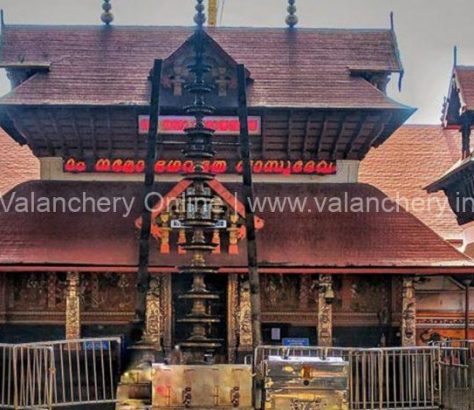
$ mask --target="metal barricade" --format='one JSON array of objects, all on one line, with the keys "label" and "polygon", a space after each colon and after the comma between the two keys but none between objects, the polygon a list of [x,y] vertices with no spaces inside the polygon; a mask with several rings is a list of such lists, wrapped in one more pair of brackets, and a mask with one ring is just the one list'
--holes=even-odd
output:
[{"label": "metal barricade", "polygon": [[255,356],[255,362],[257,374],[263,361],[270,356],[278,355],[287,356],[341,357],[349,362],[350,368],[349,389],[351,410],[394,409],[422,409],[426,410],[439,408],[440,398],[441,375],[438,366],[439,348],[435,347],[393,348],[367,349],[341,348],[263,346],[256,349]]},{"label": "metal barricade", "polygon": [[1,374],[0,393],[0,408],[11,409],[32,409],[41,408],[48,409],[62,406],[112,403],[116,402],[116,392],[121,370],[121,338],[92,338],[86,339],[26,344],[8,345],[0,345]]},{"label": "metal barricade", "polygon": [[472,403],[474,403],[474,341],[470,340],[453,340],[436,343],[440,350],[439,361],[441,374],[443,379],[442,400],[443,408],[451,410],[463,410],[472,409]]},{"label": "metal barricade", "polygon": [[13,362],[14,364],[13,356],[14,346],[6,344],[0,344],[0,408],[5,409],[13,408],[14,404],[14,393]]}]

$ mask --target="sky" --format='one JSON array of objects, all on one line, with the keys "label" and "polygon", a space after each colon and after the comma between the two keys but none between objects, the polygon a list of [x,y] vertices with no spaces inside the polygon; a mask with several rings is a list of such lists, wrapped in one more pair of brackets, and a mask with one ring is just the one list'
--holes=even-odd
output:
[{"label": "sky", "polygon": [[[394,12],[397,37],[405,72],[402,93],[398,92],[396,85],[398,79],[394,78],[389,93],[393,99],[419,109],[408,122],[439,124],[443,99],[447,92],[453,63],[453,46],[458,45],[458,63],[466,65],[474,65],[474,0],[296,0],[299,26],[323,28],[388,28],[390,24],[390,11]],[[100,24],[101,0],[0,0],[0,8],[4,10],[6,24]],[[196,0],[111,0],[115,17],[114,24],[121,25],[190,25],[194,11],[193,6]],[[284,26],[287,0],[219,0],[224,9],[220,25],[275,27]],[[0,72],[0,95],[9,91],[9,84],[5,74]]]}]

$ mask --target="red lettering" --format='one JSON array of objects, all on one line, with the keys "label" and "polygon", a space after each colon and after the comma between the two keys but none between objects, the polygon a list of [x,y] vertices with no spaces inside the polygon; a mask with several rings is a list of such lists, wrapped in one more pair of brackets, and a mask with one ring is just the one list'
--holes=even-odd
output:
[{"label": "red lettering", "polygon": [[112,162],[112,171],[116,173],[121,173],[123,169],[123,165],[124,161],[120,159],[117,159]]},{"label": "red lettering", "polygon": [[86,163],[83,161],[78,161],[75,168],[76,172],[85,172],[87,167],[86,168]]},{"label": "red lettering", "polygon": [[74,172],[76,168],[76,163],[74,159],[72,158],[71,158],[67,160],[64,167],[67,172]]},{"label": "red lettering", "polygon": [[166,168],[166,161],[162,160],[160,160],[156,162],[154,169],[155,169],[155,173],[160,174],[165,172]]},{"label": "red lettering", "polygon": [[135,165],[135,172],[138,173],[143,173],[145,170],[145,161],[143,160],[139,160]]}]

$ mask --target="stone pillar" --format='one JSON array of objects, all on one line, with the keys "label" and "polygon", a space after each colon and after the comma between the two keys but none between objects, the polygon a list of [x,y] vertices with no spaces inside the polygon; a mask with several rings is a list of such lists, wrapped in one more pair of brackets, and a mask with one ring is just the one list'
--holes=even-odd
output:
[{"label": "stone pillar", "polygon": [[416,298],[414,286],[414,281],[413,277],[403,277],[402,300],[402,307],[401,330],[401,339],[403,347],[416,346]]},{"label": "stone pillar", "polygon": [[253,344],[251,312],[250,285],[247,277],[241,281],[239,288],[239,341],[238,352],[245,354],[251,354],[253,351]]},{"label": "stone pillar", "polygon": [[318,346],[331,347],[332,345],[333,324],[332,303],[334,299],[334,292],[332,286],[332,279],[331,275],[320,275],[319,279],[318,306]]},{"label": "stone pillar", "polygon": [[144,340],[152,346],[157,352],[162,350],[161,342],[162,336],[162,324],[161,301],[161,278],[158,276],[152,276],[146,298],[146,312],[145,335]]},{"label": "stone pillar", "polygon": [[80,293],[79,289],[80,285],[80,276],[78,272],[68,272],[67,275],[66,304],[66,324],[65,328],[66,339],[70,340],[75,339],[79,339],[81,335],[80,306]]}]

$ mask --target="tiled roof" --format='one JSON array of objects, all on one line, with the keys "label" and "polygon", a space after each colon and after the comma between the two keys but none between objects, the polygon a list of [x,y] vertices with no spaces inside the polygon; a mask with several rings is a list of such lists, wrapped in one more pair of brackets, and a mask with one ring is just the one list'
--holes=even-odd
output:
[{"label": "tiled roof", "polygon": [[[299,29],[295,30],[262,28],[208,28],[208,33],[235,60],[246,65],[254,81],[249,87],[249,105],[255,107],[356,108],[407,108],[390,99],[366,80],[350,72],[350,68],[371,72],[402,72],[394,33],[389,30],[355,30]],[[192,28],[184,27],[26,26],[7,26],[2,30],[2,64],[30,64],[51,63],[50,71],[37,73],[0,101],[4,104],[78,104],[101,105],[148,104],[149,84],[147,79],[154,58],[168,58],[192,33]]]},{"label": "tiled roof", "polygon": [[[461,230],[447,202],[445,195],[441,193],[429,194],[423,189],[444,174],[459,159],[460,137],[457,131],[443,129],[439,126],[431,125],[406,125],[393,134],[389,140],[379,148],[371,150],[365,160],[361,162],[360,181],[370,184],[378,188],[392,198],[403,197],[410,199],[420,198],[424,201],[431,201],[431,210],[425,210],[409,209],[413,214],[446,240],[458,241],[462,239]],[[21,147],[10,139],[4,132],[0,131],[0,167],[2,174],[0,181],[0,193],[4,193],[8,190],[21,182],[38,178],[39,172],[39,163],[27,147]]]},{"label": "tiled roof", "polygon": [[39,179],[39,161],[32,153],[30,149],[26,146],[21,146],[17,143],[7,134],[0,127],[0,196],[22,182],[32,179]]},{"label": "tiled roof", "polygon": [[[402,127],[395,133],[379,148],[371,150],[365,160],[361,162],[360,181],[372,184],[380,189],[392,199],[399,197],[408,199],[411,203],[409,211],[446,240],[462,240],[462,232],[443,192],[429,195],[424,188],[436,180],[450,168],[460,157],[461,138],[458,131],[445,129],[440,126],[432,125],[407,125]],[[420,201],[418,205],[415,201]]]},{"label": "tiled roof", "polygon": [[454,72],[461,99],[461,103],[466,109],[470,111],[474,110],[474,66],[455,66]]},{"label": "tiled roof", "polygon": [[[375,188],[365,184],[257,184],[255,188],[256,197],[263,201],[265,197],[307,198],[308,203],[298,212],[290,212],[288,207],[282,212],[273,212],[267,205],[256,212],[266,223],[257,235],[260,265],[267,268],[302,268],[365,269],[374,268],[378,269],[429,268],[437,271],[446,268],[462,271],[474,268],[474,262],[439,237],[412,215],[402,210],[398,212],[377,211],[373,208],[365,208],[366,212],[345,211],[337,212],[323,201],[327,198],[337,198],[350,203],[356,198],[373,198],[380,202],[386,199],[385,195]],[[125,207],[120,205],[115,212],[91,212],[89,199],[87,212],[26,213],[12,211],[0,214],[0,265],[36,266],[41,265],[105,267],[135,267],[138,261],[135,222],[141,211],[142,184],[137,182],[88,182],[40,181],[22,184],[15,189],[17,197],[35,198],[60,196],[68,200],[73,197],[102,198],[115,198],[136,199],[131,213],[124,217]],[[238,256],[223,254],[210,256],[209,263],[225,268],[248,266],[245,255],[245,241],[240,241]],[[158,246],[151,246],[150,262],[152,267],[175,267],[180,260],[185,265],[190,255],[178,256],[175,249],[168,255],[158,254]],[[162,183],[156,186],[159,193],[166,194],[175,184]],[[231,192],[240,192],[241,184],[225,184]],[[324,209],[317,212],[316,200]]]}]

